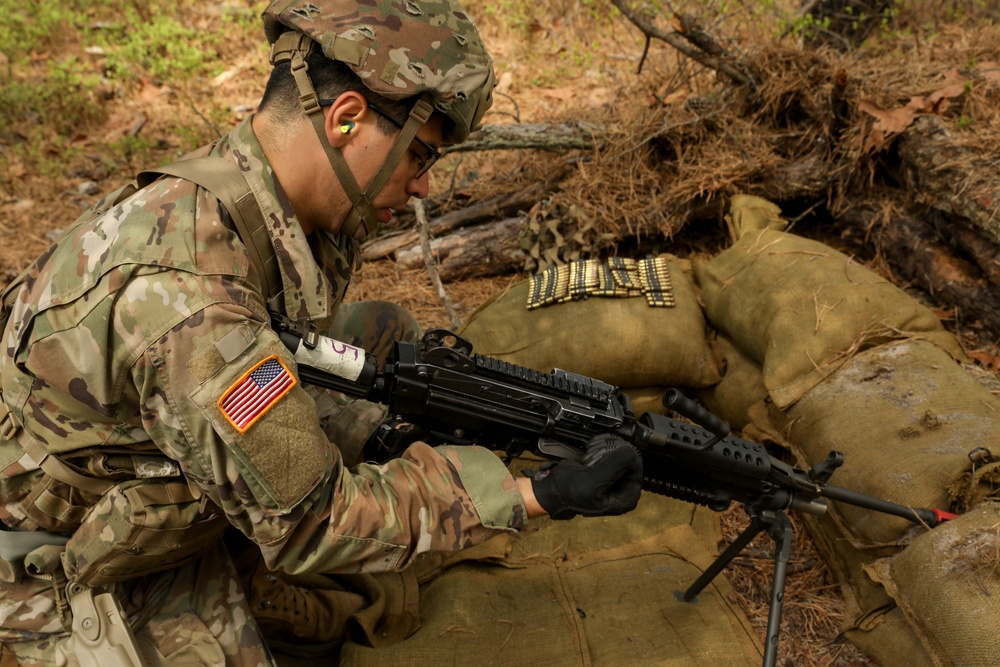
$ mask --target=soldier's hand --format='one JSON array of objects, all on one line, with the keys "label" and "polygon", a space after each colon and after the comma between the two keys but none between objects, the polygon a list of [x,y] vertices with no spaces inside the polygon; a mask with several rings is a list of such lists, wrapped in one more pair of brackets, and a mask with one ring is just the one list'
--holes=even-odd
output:
[{"label": "soldier's hand", "polygon": [[570,519],[577,515],[590,516],[620,515],[634,509],[641,494],[642,464],[638,449],[615,435],[600,435],[591,440],[583,458],[578,461],[567,459],[544,464],[537,470],[524,470],[525,474],[531,479],[533,491],[538,502],[553,519]]}]

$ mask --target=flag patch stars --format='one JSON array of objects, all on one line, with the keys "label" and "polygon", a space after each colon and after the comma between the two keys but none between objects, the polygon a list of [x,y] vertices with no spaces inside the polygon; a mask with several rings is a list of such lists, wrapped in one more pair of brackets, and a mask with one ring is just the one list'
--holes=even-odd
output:
[{"label": "flag patch stars", "polygon": [[244,433],[298,383],[282,362],[275,354],[259,363],[242,376],[243,377],[227,389],[217,403],[222,413],[238,432]]}]

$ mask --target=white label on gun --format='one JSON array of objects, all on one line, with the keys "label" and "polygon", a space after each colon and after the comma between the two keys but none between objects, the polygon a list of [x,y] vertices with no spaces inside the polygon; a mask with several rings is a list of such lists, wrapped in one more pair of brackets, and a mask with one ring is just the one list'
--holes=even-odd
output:
[{"label": "white label on gun", "polygon": [[366,354],[364,350],[324,336],[319,336],[315,349],[309,349],[301,340],[294,354],[296,361],[301,364],[313,367],[333,374],[351,381],[356,381],[364,368]]}]

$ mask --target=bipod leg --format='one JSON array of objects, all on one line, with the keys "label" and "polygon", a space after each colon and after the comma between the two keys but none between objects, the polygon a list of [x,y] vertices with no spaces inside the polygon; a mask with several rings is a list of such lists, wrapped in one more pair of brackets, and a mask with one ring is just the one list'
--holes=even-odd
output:
[{"label": "bipod leg", "polygon": [[696,601],[696,596],[760,533],[767,529],[775,544],[774,572],[771,590],[770,607],[765,641],[763,667],[774,667],[776,663],[787,571],[791,551],[793,532],[792,523],[782,511],[765,510],[755,514],[750,524],[686,591],[674,593],[677,600],[688,602]]},{"label": "bipod leg", "polygon": [[775,543],[774,571],[772,585],[763,663],[763,667],[772,667],[776,664],[777,652],[783,608],[787,568],[790,558],[793,534],[792,524],[784,512],[764,512],[772,516],[761,520],[768,525],[768,531]]},{"label": "bipod leg", "polygon": [[761,514],[756,514],[750,524],[704,572],[683,594],[679,591],[675,592],[675,598],[684,602],[696,601],[696,597],[714,578],[720,572],[760,533],[767,529],[769,521],[764,519]]}]

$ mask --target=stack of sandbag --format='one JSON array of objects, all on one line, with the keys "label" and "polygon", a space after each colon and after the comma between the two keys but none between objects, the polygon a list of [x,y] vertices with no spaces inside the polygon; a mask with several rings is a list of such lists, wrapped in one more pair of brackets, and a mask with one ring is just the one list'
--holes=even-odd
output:
[{"label": "stack of sandbag", "polygon": [[[713,259],[694,263],[708,322],[719,330],[719,348],[726,354],[725,374],[719,385],[701,391],[701,400],[743,425],[745,433],[787,444],[803,467],[825,459],[830,449],[845,452],[846,461],[831,483],[911,506],[972,508],[992,496],[998,474],[991,452],[1000,452],[1000,402],[962,367],[963,351],[930,310],[848,257],[820,243],[786,233],[777,206],[756,198],[736,197],[730,215],[734,245]],[[967,612],[956,602],[956,619],[971,631],[997,636],[996,613],[985,631],[972,598],[987,599],[997,587],[997,571],[984,576],[978,589],[963,576],[949,577],[941,558],[913,557],[917,545],[939,545],[956,531],[980,531],[983,526],[964,517],[946,531],[933,530],[907,546],[916,534],[928,532],[905,520],[839,503],[823,519],[807,519],[816,541],[843,582],[857,617],[847,636],[884,665],[990,665],[996,654],[990,643],[939,636],[954,629],[953,623],[934,625],[933,595],[920,594],[920,580],[934,581],[941,596],[970,596]],[[992,504],[981,510],[1000,522]],[[970,453],[983,464],[973,470]]]},{"label": "stack of sandbag", "polygon": [[944,330],[934,313],[891,283],[845,255],[821,243],[781,231],[787,223],[778,216],[777,206],[756,197],[735,197],[732,205],[731,228],[735,243],[710,261],[696,262],[694,269],[709,322],[727,335],[762,368],[764,384],[774,404],[783,410],[850,359],[856,352],[891,341],[917,337],[929,340],[956,356],[963,353],[954,338]]}]

